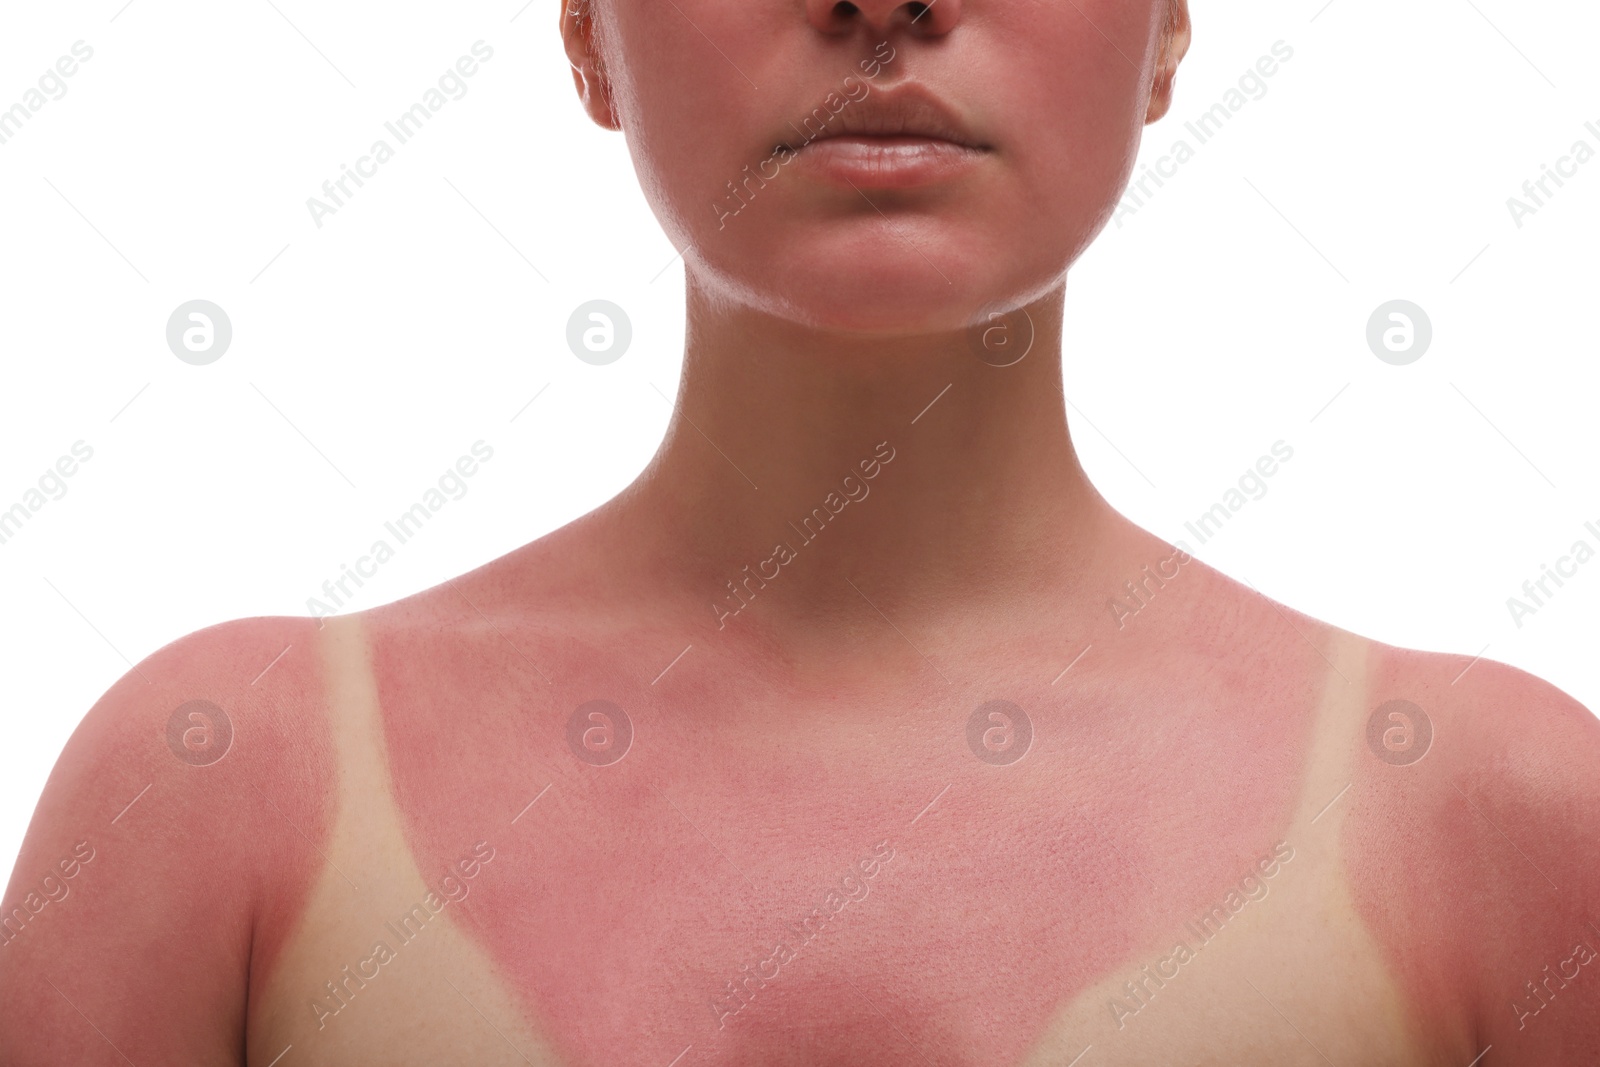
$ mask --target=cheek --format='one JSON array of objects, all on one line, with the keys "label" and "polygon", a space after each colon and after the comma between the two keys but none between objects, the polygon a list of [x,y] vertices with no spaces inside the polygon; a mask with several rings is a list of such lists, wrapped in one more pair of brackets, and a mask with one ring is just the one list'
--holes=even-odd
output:
[{"label": "cheek", "polygon": [[[610,41],[613,86],[629,149],[646,198],[674,242],[682,247],[696,241],[709,222],[716,227],[715,203],[728,194],[727,183],[743,178],[746,165],[754,173],[773,147],[764,143],[780,101],[795,93],[794,76],[776,73],[773,65],[789,34],[773,34],[772,25],[803,20],[770,12],[767,0],[735,5],[725,0],[676,0],[676,6],[651,0],[618,0]],[[710,42],[695,26],[712,30]],[[815,71],[805,81],[818,82]]]},{"label": "cheek", "polygon": [[1036,28],[1009,64],[997,66],[990,86],[1002,102],[996,112],[1004,116],[1016,196],[994,210],[1006,210],[1009,233],[1034,233],[1064,246],[1068,260],[1075,258],[1107,221],[1133,169],[1142,138],[1149,91],[1143,64],[1155,34],[1142,4],[1079,4],[1100,28],[1091,27],[1068,5],[1045,33]]}]

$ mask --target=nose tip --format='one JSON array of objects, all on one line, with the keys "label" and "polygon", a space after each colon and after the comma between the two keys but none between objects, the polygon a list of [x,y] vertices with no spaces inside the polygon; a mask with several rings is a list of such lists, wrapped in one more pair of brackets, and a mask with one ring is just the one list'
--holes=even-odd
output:
[{"label": "nose tip", "polygon": [[960,20],[963,0],[826,0],[806,0],[807,16],[812,25],[822,32],[836,35],[848,33],[857,22],[863,22],[879,33],[886,33],[898,27],[915,36],[941,36],[949,33]]}]

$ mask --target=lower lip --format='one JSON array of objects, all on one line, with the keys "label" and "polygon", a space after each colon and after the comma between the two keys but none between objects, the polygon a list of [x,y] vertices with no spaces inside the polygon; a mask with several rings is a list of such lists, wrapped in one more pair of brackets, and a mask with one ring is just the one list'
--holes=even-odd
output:
[{"label": "lower lip", "polygon": [[944,140],[910,136],[835,136],[811,142],[798,150],[791,164],[824,179],[861,188],[905,188],[952,180],[966,174],[990,153],[987,149],[975,148]]}]

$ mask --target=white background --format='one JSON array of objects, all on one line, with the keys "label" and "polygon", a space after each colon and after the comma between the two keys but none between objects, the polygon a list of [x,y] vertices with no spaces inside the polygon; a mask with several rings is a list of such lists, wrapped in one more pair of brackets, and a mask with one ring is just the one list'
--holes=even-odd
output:
[{"label": "white background", "polygon": [[[81,715],[133,663],[183,634],[234,617],[305,614],[312,597],[480,438],[496,455],[347,607],[367,608],[439,583],[572,520],[622,489],[647,462],[666,426],[682,354],[682,266],[642,200],[622,136],[591,126],[577,104],[555,26],[561,0],[317,5],[301,0],[99,0],[0,7],[0,109],[11,106],[80,39],[95,55],[0,151],[0,510],[11,507],[80,438],[95,454],[0,552],[0,867],[9,870],[50,767]],[[1191,0],[1197,29],[1172,115],[1147,133],[1144,158],[1159,158],[1279,40],[1295,54],[1147,206],[1108,229],[1070,277],[1066,375],[1075,435],[1092,480],[1129,517],[1293,607],[1381,641],[1510,661],[1600,709],[1600,559],[1518,628],[1505,601],[1599,522],[1594,238],[1600,203],[1600,160],[1593,161],[1518,229],[1506,201],[1581,138],[1600,150],[1596,5],[1575,0]],[[495,57],[320,230],[305,206],[481,38]],[[165,323],[177,305],[202,297],[223,306],[234,325],[232,348],[212,366],[187,366],[166,348]],[[610,367],[580,363],[564,343],[571,310],[594,297],[621,304],[635,327],[631,350]],[[1422,305],[1436,330],[1432,350],[1409,367],[1380,363],[1364,340],[1369,315],[1396,297]],[[1295,457],[1203,548],[1185,529],[1281,438]]]}]

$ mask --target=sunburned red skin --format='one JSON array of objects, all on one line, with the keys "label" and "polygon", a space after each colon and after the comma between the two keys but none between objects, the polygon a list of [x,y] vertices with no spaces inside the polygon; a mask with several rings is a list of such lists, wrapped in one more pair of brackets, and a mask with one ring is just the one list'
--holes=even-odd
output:
[{"label": "sunburned red skin", "polygon": [[1583,956],[1600,952],[1600,862],[1593,851],[1600,836],[1600,776],[1593,759],[1600,746],[1600,721],[1554,687],[1511,667],[1454,656],[1406,654],[1390,649],[1375,677],[1375,699],[1408,699],[1429,715],[1433,741],[1425,756],[1410,765],[1391,765],[1361,749],[1352,795],[1356,816],[1345,826],[1351,883],[1363,918],[1377,935],[1417,1014],[1431,1025],[1442,1025],[1468,1001],[1478,1024],[1478,1048],[1494,1047],[1485,1064],[1589,1062],[1600,1047],[1600,956],[1582,965]]},{"label": "sunburned red skin", "polygon": [[[805,684],[760,642],[695,633],[695,652],[662,674],[684,632],[653,620],[628,582],[608,590],[580,568],[531,591],[510,567],[492,568],[365,617],[396,803],[418,868],[431,885],[466,856],[493,850],[449,915],[485,952],[532,1025],[569,1065],[618,1062],[1016,1064],[1074,995],[1168,951],[1172,936],[1276,851],[1311,770],[1308,741],[1328,684],[1333,632],[1242,592],[1201,566],[1124,634],[1105,623],[1085,634],[1098,650],[1059,681],[1060,631],[1021,627],[987,648],[917,633],[950,682],[909,650],[840,681]],[[0,1064],[240,1063],[247,1022],[254,1047],[304,1009],[313,974],[291,974],[289,995],[263,1000],[324,868],[332,801],[328,721],[356,711],[329,707],[310,621],[249,620],[201,632],[160,651],[99,701],[61,759],[6,898],[8,905],[87,838],[64,898],[49,904],[0,950]],[[1434,748],[1414,766],[1356,760],[1342,862],[1357,907],[1391,968],[1407,1025],[1435,1043],[1429,1059],[1393,1044],[1373,1045],[1375,1062],[1425,1062],[1586,1063],[1597,1041],[1591,930],[1600,723],[1551,687],[1500,665],[1370,646],[1372,700],[1406,698],[1433,710]],[[978,762],[964,736],[971,708],[998,695],[1027,708],[1036,732],[1027,756],[1005,767]],[[627,756],[608,767],[580,762],[566,744],[570,710],[597,696],[627,707],[637,732]],[[179,761],[165,737],[171,709],[196,698],[227,708],[236,739],[220,762]],[[434,1004],[360,1003],[383,1031],[404,1012],[445,1033],[463,1020]],[[1291,959],[1288,980],[1315,988],[1326,959]],[[806,942],[791,930],[819,910],[837,912]],[[772,970],[776,942],[798,950]],[[754,971],[750,997],[729,992]]]},{"label": "sunburned red skin", "polygon": [[[1202,626],[1161,658],[1177,673],[1085,670],[1073,685],[1054,687],[1028,651],[963,665],[964,676],[1001,678],[978,692],[928,676],[909,692],[793,694],[759,682],[763,669],[707,643],[652,687],[661,663],[644,658],[681,635],[618,631],[602,644],[526,623],[490,589],[462,587],[494,625],[440,600],[438,616],[392,608],[369,625],[395,792],[422,872],[453,864],[465,844],[486,838],[497,852],[455,917],[488,952],[568,1064],[667,1063],[692,1044],[689,1062],[1014,1064],[1039,1038],[1056,1007],[1141,952],[1170,949],[1169,933],[1235,885],[1274,846],[1298,794],[1321,660],[1266,607],[1237,622],[1253,634],[1243,654],[1227,628]],[[998,694],[1027,708],[1036,730],[1031,752],[1012,766],[984,765],[969,752],[964,732],[971,708]],[[581,702],[609,698],[631,714],[634,747],[609,767],[583,764],[566,747],[567,718]],[[887,852],[863,890],[773,975],[772,953],[860,860]],[[1270,717],[1237,699],[1244,681],[1274,693]],[[743,1007],[728,987],[756,970],[772,976]]]},{"label": "sunburned red skin", "polygon": [[[268,1065],[457,1062],[420,1042],[538,1030],[563,1064],[1016,1065],[1055,1016],[1112,1025],[1092,991],[1171,951],[1174,933],[1278,852],[1286,824],[1303,828],[1308,782],[1340,803],[1342,705],[1326,699],[1333,659],[1376,667],[1364,686],[1436,709],[1437,750],[1412,767],[1360,760],[1332,832],[1286,878],[1329,930],[1295,929],[1291,907],[1212,953],[1212,982],[1185,979],[1105,1062],[1316,1063],[1313,1040],[1264,994],[1215,1026],[1218,973],[1273,975],[1311,1036],[1342,1040],[1341,1065],[1592,1064],[1599,1042],[1593,962],[1562,978],[1600,900],[1600,724],[1560,694],[1507,668],[1379,648],[1289,612],[1196,565],[1121,630],[1102,608],[1169,547],[1110,511],[1077,461],[1061,378],[1065,272],[1109,221],[1135,164],[1142,125],[1167,113],[1189,30],[1186,6],[1158,0],[942,0],[929,6],[889,0],[614,0],[562,6],[563,45],[585,108],[601,126],[623,130],[646,196],[684,260],[685,366],[662,447],[642,476],[605,507],[474,573],[342,626],[320,678],[313,622],[253,619],[195,634],[154,656],[99,703],[61,756],[6,901],[90,841],[65,896],[0,951],[0,1066],[190,1063]],[[722,191],[847,75],[937,94],[991,150],[955,185],[867,195],[791,172],[729,221]],[[322,845],[437,885],[467,857],[485,856],[442,924],[318,1044],[290,1042],[322,1030],[316,999],[378,917],[341,891]],[[724,587],[820,498],[826,532],[721,634],[711,627]],[[198,767],[165,747],[173,708],[199,698],[227,708],[239,735],[226,759]],[[566,747],[573,709],[597,697],[627,708],[637,735],[621,762],[595,767]],[[967,749],[968,715],[995,698],[1023,706],[1037,734],[1022,761],[996,767]],[[1029,327],[1028,359],[1008,364],[973,330],[998,306]],[[369,730],[360,635],[366,635],[400,835]],[[820,905],[839,912],[774,973],[774,946]],[[480,1013],[438,995],[447,976],[484,993]],[[531,1062],[509,1038],[473,1062]],[[859,465],[879,444],[898,453],[880,479]],[[1243,507],[1244,480],[1207,514]],[[1134,422],[1114,436],[1156,447]],[[731,993],[754,970],[753,1000]]]},{"label": "sunburned red skin", "polygon": [[[206,629],[155,652],[105,694],[75,732],[53,773],[45,795],[60,802],[40,806],[4,900],[8,914],[80,842],[88,842],[93,856],[64,881],[68,894],[47,906],[0,947],[0,1062],[8,1066],[239,1062],[248,1011],[246,991],[262,988],[322,866],[314,844],[327,831],[330,778],[322,687],[313,651],[317,625],[310,620],[250,619]],[[203,731],[218,724],[186,720],[177,733],[189,730],[187,763],[168,746],[168,722],[176,708],[200,699],[224,709],[234,735],[220,760]]]}]

